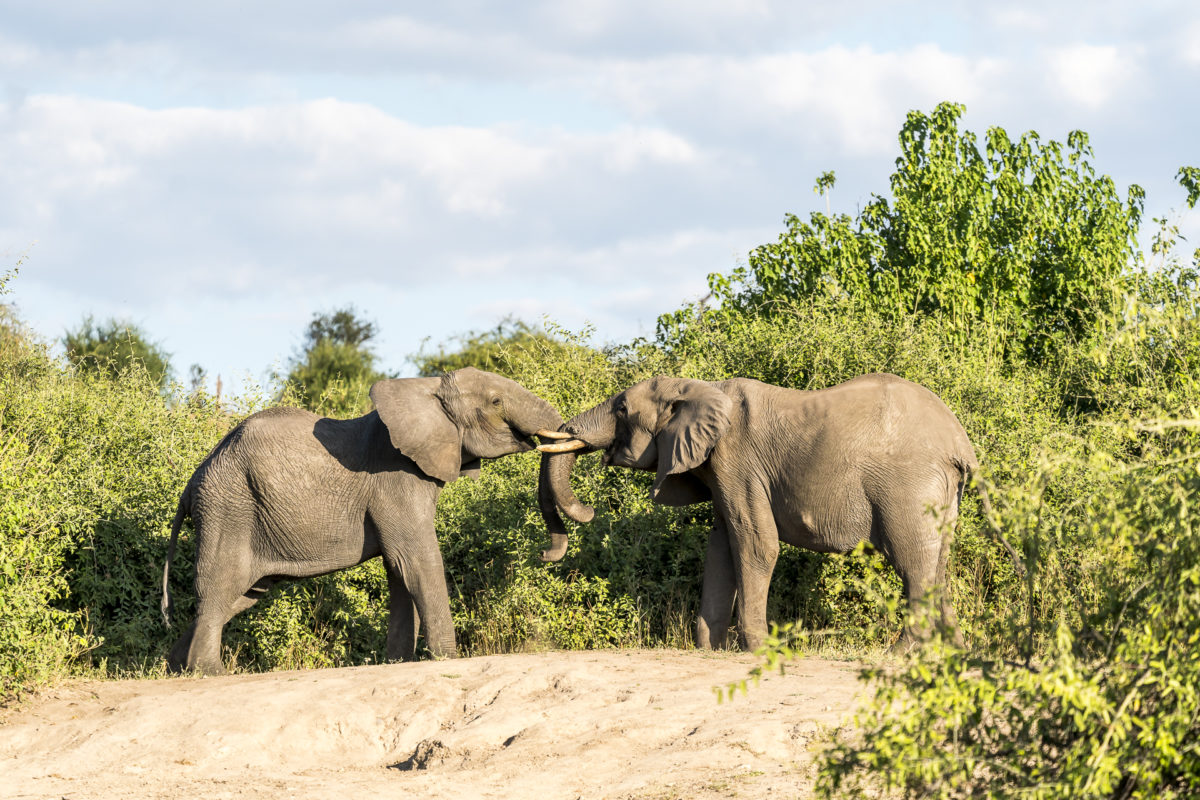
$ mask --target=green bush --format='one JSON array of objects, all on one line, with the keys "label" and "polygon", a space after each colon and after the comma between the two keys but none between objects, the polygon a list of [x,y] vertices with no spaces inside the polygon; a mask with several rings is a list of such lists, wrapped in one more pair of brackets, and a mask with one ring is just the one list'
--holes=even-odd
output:
[{"label": "green bush", "polygon": [[113,319],[97,323],[89,314],[76,330],[68,331],[62,340],[69,361],[80,371],[114,378],[135,363],[140,365],[160,387],[165,387],[170,380],[172,372],[168,354],[157,344],[148,341],[146,334],[130,322]]},{"label": "green bush", "polygon": [[[880,310],[902,316],[916,312],[936,314],[963,339],[970,337],[975,320],[1000,325],[1009,332],[1004,348],[1018,358],[1056,352],[1057,341],[1085,336],[1122,296],[1129,265],[1138,259],[1136,240],[1145,194],[1134,184],[1123,201],[1110,177],[1096,174],[1086,132],[1072,131],[1065,146],[1053,140],[1043,144],[1036,131],[1013,139],[999,126],[988,129],[982,148],[975,133],[957,128],[964,107],[942,102],[931,114],[911,111],[898,137],[901,153],[890,181],[890,198],[876,194],[857,217],[813,213],[808,223],[791,214],[778,241],[752,250],[747,266],[710,278],[710,286],[726,308],[742,313],[776,301],[832,294],[861,298]],[[818,189],[831,188],[834,174],[826,173],[818,182]]]},{"label": "green bush", "polygon": [[[820,787],[822,797],[857,797],[876,790],[914,798],[1194,797],[1200,789],[1200,522],[1194,511],[1200,501],[1200,458],[1192,435],[1180,451],[1176,428],[1160,432],[1167,457],[1123,465],[1094,453],[1087,468],[1105,479],[1087,499],[1081,525],[1093,549],[1082,592],[1032,558],[1027,601],[1057,591],[1079,604],[1076,614],[1058,613],[1051,635],[1041,647],[1028,647],[1029,630],[1019,613],[1002,613],[1011,648],[1025,653],[1019,662],[935,645],[918,652],[899,668],[873,668],[863,676],[875,681],[875,697],[857,714],[855,726],[822,759]],[[1010,489],[1005,526],[1047,552],[1079,533],[1050,527],[1024,510],[1043,505],[1036,489]],[[1039,485],[1051,484],[1072,460],[1056,460]]]},{"label": "green bush", "polygon": [[387,376],[376,368],[377,358],[369,343],[377,334],[376,324],[359,318],[353,306],[327,313],[315,313],[305,332],[302,351],[292,359],[291,369],[283,381],[289,389],[278,398],[281,404],[291,403],[323,415],[344,418],[358,416],[370,410],[369,388],[374,382]]},{"label": "green bush", "polygon": [[5,692],[99,658],[131,667],[157,657],[165,637],[152,597],[161,578],[165,530],[189,470],[221,435],[227,422],[214,410],[167,406],[156,380],[136,362],[114,375],[75,374],[34,342],[17,337],[0,351],[0,541],[0,674]]}]

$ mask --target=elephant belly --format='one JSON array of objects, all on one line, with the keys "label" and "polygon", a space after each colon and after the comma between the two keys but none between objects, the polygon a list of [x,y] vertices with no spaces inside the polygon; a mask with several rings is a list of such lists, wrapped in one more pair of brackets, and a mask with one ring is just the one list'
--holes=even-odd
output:
[{"label": "elephant belly", "polygon": [[791,545],[818,552],[845,553],[870,536],[872,515],[870,505],[864,496],[846,493],[824,498],[822,502],[792,497],[786,497],[772,505],[779,539]]},{"label": "elephant belly", "polygon": [[339,513],[331,513],[299,519],[282,516],[260,521],[259,533],[256,549],[260,559],[278,566],[282,572],[300,577],[326,572],[354,565],[379,553],[378,537],[369,531],[361,518],[356,520]]},{"label": "elephant belly", "polygon": [[258,490],[255,551],[261,561],[275,565],[280,574],[304,577],[351,566],[379,553],[378,537],[365,520],[365,505],[359,498],[337,491],[337,484],[320,486],[305,476],[293,484],[276,483]]}]

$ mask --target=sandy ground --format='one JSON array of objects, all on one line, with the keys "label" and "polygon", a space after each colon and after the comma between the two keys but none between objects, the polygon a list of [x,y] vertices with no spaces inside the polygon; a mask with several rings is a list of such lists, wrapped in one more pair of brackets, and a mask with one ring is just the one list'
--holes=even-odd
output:
[{"label": "sandy ground", "polygon": [[632,798],[803,797],[809,795],[819,730],[843,724],[861,690],[853,663],[809,659],[792,663],[785,675],[771,674],[747,695],[719,705],[712,687],[744,678],[756,660],[749,655],[661,650],[521,654],[432,662],[207,678],[76,683],[47,690],[0,717],[0,798],[343,798],[347,797],[490,798]]}]

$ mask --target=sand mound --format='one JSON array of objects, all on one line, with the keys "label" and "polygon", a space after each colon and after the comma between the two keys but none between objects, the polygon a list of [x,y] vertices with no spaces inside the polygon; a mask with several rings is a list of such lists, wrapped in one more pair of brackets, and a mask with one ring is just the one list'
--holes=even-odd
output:
[{"label": "sand mound", "polygon": [[811,784],[812,742],[820,727],[841,723],[860,688],[853,663],[801,660],[730,703],[718,704],[712,687],[743,678],[755,661],[752,656],[691,651],[646,650],[526,654],[406,664],[195,679],[79,683],[54,689],[8,713],[0,729],[0,797],[124,798],[346,797],[357,791],[404,793],[403,797],[668,798],[807,795]]}]

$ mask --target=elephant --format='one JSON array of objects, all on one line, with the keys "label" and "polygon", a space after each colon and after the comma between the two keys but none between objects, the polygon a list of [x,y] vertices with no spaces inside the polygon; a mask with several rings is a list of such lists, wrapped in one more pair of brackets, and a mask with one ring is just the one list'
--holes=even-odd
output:
[{"label": "elephant", "polygon": [[441,376],[380,380],[369,389],[376,410],[355,419],[332,419],[294,408],[273,408],[254,414],[233,428],[201,463],[183,490],[172,526],[163,579],[162,615],[169,626],[172,604],[167,580],[182,522],[189,515],[194,521],[196,619],[169,652],[169,668],[217,675],[225,671],[220,652],[222,629],[232,617],[255,604],[277,581],[322,575],[383,556],[390,597],[386,654],[389,660],[414,660],[418,626],[423,626],[427,647],[436,658],[457,654],[444,569],[435,533],[435,504],[443,486],[463,475],[478,476],[480,461],[535,449],[535,435],[561,439],[562,417],[553,407],[509,378],[468,367]]},{"label": "elephant", "polygon": [[[602,464],[656,472],[650,494],[656,503],[679,506],[712,501],[713,519],[703,570],[701,602],[695,633],[698,648],[724,648],[735,603],[741,647],[752,651],[762,645],[767,632],[766,604],[769,584],[782,542],[819,552],[847,553],[866,540],[882,552],[901,578],[910,610],[920,603],[961,643],[954,611],[944,587],[951,532],[965,485],[975,485],[989,523],[993,517],[986,492],[973,478],[978,468],[975,452],[961,424],[940,398],[928,389],[891,374],[875,372],[821,390],[790,390],[742,377],[716,382],[662,376],[642,381],[569,420],[560,431],[574,438],[544,444],[538,495],[552,540],[543,560],[561,560],[569,541],[556,507],[578,522],[589,522],[594,510],[578,501],[568,480],[578,454],[602,450]],[[928,632],[915,629],[912,615],[895,647],[906,651]],[[992,528],[1019,567],[1021,563],[998,529]]]}]

